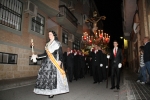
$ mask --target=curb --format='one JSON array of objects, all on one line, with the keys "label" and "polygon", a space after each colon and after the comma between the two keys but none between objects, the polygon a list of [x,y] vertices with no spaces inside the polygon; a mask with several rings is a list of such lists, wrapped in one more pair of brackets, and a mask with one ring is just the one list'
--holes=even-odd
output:
[{"label": "curb", "polygon": [[30,85],[35,84],[36,80],[36,78],[34,77],[29,77],[27,78],[14,79],[2,80],[0,82],[0,91],[7,90],[20,87],[26,86]]},{"label": "curb", "polygon": [[0,86],[0,91],[7,90],[20,87],[26,86],[30,85],[35,84],[35,81],[30,81],[32,82],[25,82],[21,83],[9,84],[11,85]]}]

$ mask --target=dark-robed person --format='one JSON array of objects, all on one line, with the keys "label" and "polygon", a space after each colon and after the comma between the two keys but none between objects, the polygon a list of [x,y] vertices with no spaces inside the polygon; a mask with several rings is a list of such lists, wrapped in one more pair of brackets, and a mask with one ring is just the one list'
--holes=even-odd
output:
[{"label": "dark-robed person", "polygon": [[89,56],[85,56],[85,60],[86,58],[85,63],[85,74],[87,74],[91,73],[90,66],[90,57]]},{"label": "dark-robed person", "polygon": [[81,53],[81,67],[80,74],[80,78],[85,78],[85,71],[86,59],[84,53]]},{"label": "dark-robed person", "polygon": [[105,49],[102,50],[103,54],[103,61],[102,74],[102,78],[104,82],[107,78],[106,68],[108,65],[108,61],[106,51]]},{"label": "dark-robed person", "polygon": [[102,64],[102,52],[98,50],[98,48],[96,44],[94,48],[94,50],[90,53],[92,68],[93,73],[93,77],[94,83],[93,81],[94,84],[98,82],[98,83],[102,82],[101,68],[100,68]]},{"label": "dark-robed person", "polygon": [[[143,55],[145,66],[149,75],[150,76],[150,51],[149,53],[150,49],[150,42],[149,37],[145,37],[143,41],[144,43],[144,55]],[[149,78],[148,82],[146,82],[146,84],[150,84],[150,77]]]},{"label": "dark-robed person", "polygon": [[67,74],[67,52],[64,52],[63,55],[64,61],[63,59],[64,63],[64,69]]},{"label": "dark-robed person", "polygon": [[74,80],[76,80],[76,82],[79,78],[80,72],[80,70],[81,66],[80,68],[81,64],[81,55],[78,53],[80,53],[79,49],[77,52],[75,49],[74,54]]},{"label": "dark-robed person", "polygon": [[69,79],[69,82],[72,82],[73,78],[74,66],[74,55],[71,49],[68,47],[67,50],[66,62],[68,75]]}]

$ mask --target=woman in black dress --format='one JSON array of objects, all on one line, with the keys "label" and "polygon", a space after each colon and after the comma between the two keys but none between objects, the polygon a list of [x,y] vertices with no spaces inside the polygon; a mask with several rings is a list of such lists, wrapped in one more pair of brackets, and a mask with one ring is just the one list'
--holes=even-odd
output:
[{"label": "woman in black dress", "polygon": [[39,71],[37,79],[35,88],[34,89],[34,93],[38,94],[47,95],[51,98],[55,95],[58,94],[69,92],[69,89],[67,80],[65,72],[60,66],[63,65],[63,54],[61,44],[58,40],[57,38],[57,34],[53,31],[50,31],[49,33],[49,37],[50,41],[46,44],[45,48],[45,52],[36,56],[38,58],[43,58],[43,60],[40,68]]}]

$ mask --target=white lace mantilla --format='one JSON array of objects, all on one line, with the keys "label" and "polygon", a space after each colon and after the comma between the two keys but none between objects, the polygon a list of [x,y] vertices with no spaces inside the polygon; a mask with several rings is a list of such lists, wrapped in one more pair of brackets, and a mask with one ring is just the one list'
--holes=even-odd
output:
[{"label": "white lace mantilla", "polygon": [[60,43],[59,42],[54,40],[52,43],[48,42],[45,47],[46,49],[47,47],[50,52],[51,53],[52,53],[56,50],[59,49],[60,45]]}]

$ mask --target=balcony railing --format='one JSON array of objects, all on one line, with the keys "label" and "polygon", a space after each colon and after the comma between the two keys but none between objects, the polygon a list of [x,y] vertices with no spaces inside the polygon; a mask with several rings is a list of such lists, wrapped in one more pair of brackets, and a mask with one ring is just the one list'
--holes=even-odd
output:
[{"label": "balcony railing", "polygon": [[60,13],[61,15],[66,16],[67,19],[72,23],[73,23],[73,26],[74,24],[77,28],[77,24],[78,20],[77,19],[68,8],[64,5],[60,5],[59,7]]}]

